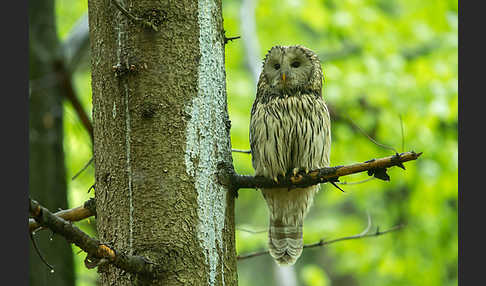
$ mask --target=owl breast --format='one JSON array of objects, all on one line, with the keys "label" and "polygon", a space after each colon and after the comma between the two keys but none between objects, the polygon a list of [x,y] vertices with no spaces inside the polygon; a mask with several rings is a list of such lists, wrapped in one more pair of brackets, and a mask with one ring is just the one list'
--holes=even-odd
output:
[{"label": "owl breast", "polygon": [[329,166],[330,140],[330,127],[328,110],[322,98],[312,94],[299,94],[291,96],[276,97],[264,103],[256,101],[252,113],[250,124],[250,141],[252,152],[252,161],[256,175],[275,178],[279,175],[283,176],[294,168],[306,168],[310,170]]}]

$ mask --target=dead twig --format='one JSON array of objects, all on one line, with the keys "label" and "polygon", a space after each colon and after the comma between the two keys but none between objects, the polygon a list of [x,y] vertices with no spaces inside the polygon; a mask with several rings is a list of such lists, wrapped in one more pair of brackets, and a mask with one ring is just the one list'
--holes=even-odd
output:
[{"label": "dead twig", "polygon": [[232,149],[232,152],[241,153],[251,154],[251,150],[246,150],[236,149]]},{"label": "dead twig", "polygon": [[86,169],[87,169],[88,166],[94,161],[94,157],[92,157],[85,165],[85,166],[72,177],[72,180],[74,180]]},{"label": "dead twig", "polygon": [[[369,231],[371,228],[371,220],[368,215],[368,224],[365,230],[360,233],[355,235],[342,237],[330,240],[325,240],[321,239],[320,241],[310,244],[306,244],[302,247],[305,249],[308,248],[312,248],[326,246],[340,241],[360,239],[370,237],[375,237],[396,231],[404,227],[403,224],[395,226],[383,231],[379,231],[379,228],[377,227],[376,231],[371,233]],[[258,256],[269,254],[269,250],[262,251],[254,252],[237,256],[237,260],[242,260]]]},{"label": "dead twig", "polygon": [[143,27],[151,29],[155,31],[158,31],[158,28],[156,24],[151,21],[146,20],[142,18],[137,17],[133,15],[129,12],[122,6],[120,4],[117,0],[112,0],[113,4],[117,7],[120,12],[128,18],[134,22],[138,24],[141,24]]},{"label": "dead twig", "polygon": [[101,264],[110,263],[121,269],[131,273],[136,273],[146,277],[154,278],[160,275],[163,271],[158,268],[156,264],[141,256],[132,255],[128,255],[116,250],[107,244],[103,243],[96,239],[91,237],[69,222],[53,214],[35,200],[29,199],[29,210],[30,214],[40,226],[45,227],[62,236],[69,242],[73,243],[88,254],[84,263],[91,268],[98,266]]},{"label": "dead twig", "polygon": [[[82,220],[92,216],[96,215],[95,202],[93,198],[86,202],[81,206],[74,208],[66,210],[62,210],[53,214],[54,215],[67,221],[73,222]],[[34,232],[40,230],[42,227],[33,219],[29,219],[29,232]]]}]

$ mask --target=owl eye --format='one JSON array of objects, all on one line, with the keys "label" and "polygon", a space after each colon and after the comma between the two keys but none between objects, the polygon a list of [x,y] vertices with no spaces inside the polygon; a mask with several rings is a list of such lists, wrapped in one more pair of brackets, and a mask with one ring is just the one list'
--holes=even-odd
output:
[{"label": "owl eye", "polygon": [[294,68],[298,68],[300,66],[300,62],[297,61],[293,61],[295,62],[292,62],[291,66]]},{"label": "owl eye", "polygon": [[279,65],[278,63],[274,65],[274,67],[277,71],[280,67],[280,63]]}]

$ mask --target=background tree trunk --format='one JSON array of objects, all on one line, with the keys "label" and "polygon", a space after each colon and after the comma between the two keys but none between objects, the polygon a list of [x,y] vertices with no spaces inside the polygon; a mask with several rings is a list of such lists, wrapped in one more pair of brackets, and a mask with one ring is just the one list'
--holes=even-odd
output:
[{"label": "background tree trunk", "polygon": [[[229,132],[230,124],[226,108],[226,92],[224,62],[224,39],[220,1],[124,1],[119,3],[136,17],[151,18],[158,27],[157,32],[132,22],[114,6],[112,1],[88,0],[90,30],[93,98],[94,147],[98,233],[100,240],[131,254],[141,255],[164,267],[166,273],[157,281],[144,281],[156,285],[237,285],[234,233],[234,198],[217,180],[216,174],[218,162],[232,163]],[[112,266],[99,267],[102,285],[132,285],[141,278],[121,271]]]},{"label": "background tree trunk", "polygon": [[[68,207],[66,192],[67,188],[63,146],[63,123],[62,88],[57,79],[53,65],[55,60],[60,58],[59,40],[57,34],[54,13],[54,1],[29,1],[29,79],[31,83],[29,99],[29,192],[30,196],[40,201],[48,208],[52,210],[64,209]],[[35,238],[41,252],[46,259],[55,269],[55,273],[51,274],[49,269],[40,259],[31,244],[29,248],[29,275],[30,285],[74,285],[73,255],[71,247],[63,237],[59,237],[47,231],[36,233]]]}]

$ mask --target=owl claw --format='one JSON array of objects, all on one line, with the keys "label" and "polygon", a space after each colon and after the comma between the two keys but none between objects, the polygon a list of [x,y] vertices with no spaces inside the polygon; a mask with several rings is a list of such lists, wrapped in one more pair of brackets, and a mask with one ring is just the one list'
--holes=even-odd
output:
[{"label": "owl claw", "polygon": [[294,177],[298,174],[299,170],[299,168],[294,168],[292,171]]},{"label": "owl claw", "polygon": [[301,181],[303,177],[300,175],[296,176],[290,177],[291,182],[295,184]]},{"label": "owl claw", "polygon": [[278,180],[276,176],[274,178],[273,176],[273,180],[276,182],[274,183],[278,183]]}]

